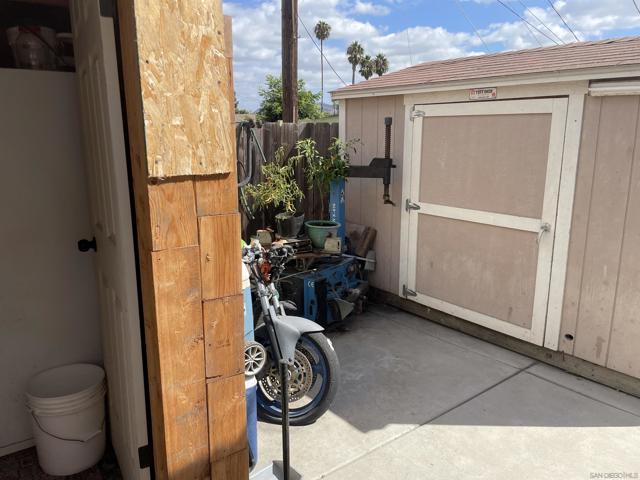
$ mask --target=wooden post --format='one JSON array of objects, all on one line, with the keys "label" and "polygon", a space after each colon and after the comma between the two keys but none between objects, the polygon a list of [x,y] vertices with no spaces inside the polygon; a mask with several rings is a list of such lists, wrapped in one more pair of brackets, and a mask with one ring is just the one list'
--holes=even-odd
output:
[{"label": "wooden post", "polygon": [[248,478],[243,360],[243,309],[240,278],[240,235],[235,164],[230,49],[230,21],[223,19],[221,1],[181,0],[180,5],[134,0],[118,0],[118,16],[138,241],[146,343],[155,471],[158,479]]},{"label": "wooden post", "polygon": [[283,109],[283,122],[297,122],[298,118],[297,73],[297,66],[298,4],[297,0],[282,0],[282,75],[283,97],[282,101]]}]

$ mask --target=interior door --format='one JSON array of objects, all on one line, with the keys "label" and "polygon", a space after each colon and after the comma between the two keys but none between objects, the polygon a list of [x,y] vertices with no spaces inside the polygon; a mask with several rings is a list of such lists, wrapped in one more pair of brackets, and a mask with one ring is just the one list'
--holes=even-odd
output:
[{"label": "interior door", "polygon": [[495,330],[541,345],[543,341],[549,290],[560,175],[567,109],[567,98],[541,99],[429,105],[416,105],[413,116],[413,137],[410,168],[411,186],[406,208],[409,221],[407,246],[409,267],[405,295],[423,304]]},{"label": "interior door", "polygon": [[97,244],[96,261],[101,312],[104,361],[108,382],[108,402],[111,438],[124,479],[141,479],[149,477],[149,469],[139,469],[138,448],[147,444],[147,433],[141,339],[130,201],[120,98],[113,19],[100,16],[100,0],[76,0],[71,3],[72,20],[76,65],[87,166],[92,225]]}]

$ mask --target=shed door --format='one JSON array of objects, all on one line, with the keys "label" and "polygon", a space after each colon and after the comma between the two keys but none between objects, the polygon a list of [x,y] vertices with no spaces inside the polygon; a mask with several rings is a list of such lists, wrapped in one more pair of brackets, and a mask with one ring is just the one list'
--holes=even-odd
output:
[{"label": "shed door", "polygon": [[97,243],[96,262],[100,300],[104,359],[108,383],[109,424],[112,442],[124,479],[149,479],[149,468],[139,469],[138,448],[147,444],[146,407],[145,403],[143,366],[130,200],[119,88],[113,19],[100,16],[100,0],[75,0],[71,5],[76,65],[89,187],[92,227]]},{"label": "shed door", "polygon": [[411,178],[409,220],[407,293],[420,303],[498,331],[541,345],[543,341],[548,297],[567,104],[565,98],[415,106],[410,174]]}]

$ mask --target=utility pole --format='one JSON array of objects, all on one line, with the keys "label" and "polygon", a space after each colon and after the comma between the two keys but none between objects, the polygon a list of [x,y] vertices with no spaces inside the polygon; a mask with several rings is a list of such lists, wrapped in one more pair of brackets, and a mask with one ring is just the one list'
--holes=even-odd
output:
[{"label": "utility pole", "polygon": [[282,0],[281,4],[282,26],[282,75],[283,97],[282,101],[283,109],[283,122],[296,122],[298,118],[297,75],[297,67],[298,11],[298,0]]}]

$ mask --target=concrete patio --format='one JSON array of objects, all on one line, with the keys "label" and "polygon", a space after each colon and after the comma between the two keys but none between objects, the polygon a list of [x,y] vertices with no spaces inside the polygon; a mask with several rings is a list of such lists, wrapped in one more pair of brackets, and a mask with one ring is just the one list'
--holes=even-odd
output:
[{"label": "concrete patio", "polygon": [[[331,410],[312,426],[292,428],[292,466],[306,479],[429,479],[434,478],[489,479],[541,479],[640,478],[640,399],[566,373],[528,358],[386,306],[375,305],[353,321],[349,332],[330,334],[342,366],[342,379],[339,391]],[[259,468],[281,458],[279,426],[259,423]],[[608,474],[626,474],[630,476],[604,476]]]}]

